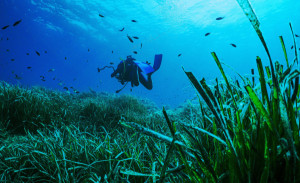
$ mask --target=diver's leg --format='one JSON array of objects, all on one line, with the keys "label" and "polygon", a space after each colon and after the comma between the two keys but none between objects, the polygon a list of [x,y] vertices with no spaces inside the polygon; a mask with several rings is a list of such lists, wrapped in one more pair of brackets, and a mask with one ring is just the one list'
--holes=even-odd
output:
[{"label": "diver's leg", "polygon": [[139,80],[138,67],[137,66],[133,66],[133,68],[131,74],[131,86],[133,87],[134,86],[138,86],[139,84]]},{"label": "diver's leg", "polygon": [[143,85],[145,87],[150,90],[153,88],[151,76],[151,74],[148,74],[148,75],[142,72],[139,72],[139,80]]}]

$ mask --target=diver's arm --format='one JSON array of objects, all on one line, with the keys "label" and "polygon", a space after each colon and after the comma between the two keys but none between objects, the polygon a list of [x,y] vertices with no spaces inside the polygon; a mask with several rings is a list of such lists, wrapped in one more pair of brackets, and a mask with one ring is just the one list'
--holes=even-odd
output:
[{"label": "diver's arm", "polygon": [[123,70],[123,62],[120,62],[117,68],[111,75],[111,77],[113,77],[117,75],[115,74],[121,73]]},{"label": "diver's arm", "polygon": [[118,72],[116,69],[111,75],[111,77],[114,77]]}]

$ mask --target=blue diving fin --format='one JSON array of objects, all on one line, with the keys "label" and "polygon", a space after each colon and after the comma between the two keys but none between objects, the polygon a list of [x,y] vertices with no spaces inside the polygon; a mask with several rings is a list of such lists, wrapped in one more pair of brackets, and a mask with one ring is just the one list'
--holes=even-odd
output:
[{"label": "blue diving fin", "polygon": [[159,54],[155,55],[155,56],[153,68],[156,72],[160,67],[162,60],[162,54]]},{"label": "blue diving fin", "polygon": [[139,68],[140,68],[143,73],[147,74],[151,74],[153,73],[160,68],[161,63],[162,59],[162,54],[157,54],[159,55],[155,55],[154,63],[153,67],[146,63],[142,62],[134,61]]}]

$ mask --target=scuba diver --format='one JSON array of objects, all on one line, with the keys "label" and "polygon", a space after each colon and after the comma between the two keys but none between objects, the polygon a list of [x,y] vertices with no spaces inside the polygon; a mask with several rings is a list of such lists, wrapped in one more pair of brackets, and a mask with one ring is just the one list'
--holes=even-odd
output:
[{"label": "scuba diver", "polygon": [[131,87],[138,86],[140,82],[143,86],[149,90],[151,90],[153,86],[152,83],[151,75],[160,68],[161,63],[162,59],[162,54],[159,54],[155,55],[155,56],[153,68],[148,62],[144,63],[145,62],[134,61],[137,59],[135,59],[129,55],[125,61],[123,60],[118,64],[117,68],[111,75],[111,77],[116,77],[121,83],[121,84],[125,86],[119,90],[116,91],[116,93],[120,92],[127,84],[129,82],[131,82]]}]

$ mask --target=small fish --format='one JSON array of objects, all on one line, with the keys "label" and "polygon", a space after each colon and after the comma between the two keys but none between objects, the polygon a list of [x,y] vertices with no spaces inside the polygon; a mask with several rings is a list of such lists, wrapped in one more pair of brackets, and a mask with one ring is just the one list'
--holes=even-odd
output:
[{"label": "small fish", "polygon": [[292,49],[295,47],[292,45],[291,48]]},{"label": "small fish", "polygon": [[42,81],[45,81],[45,78],[42,74],[40,77]]},{"label": "small fish", "polygon": [[178,58],[179,57],[183,54],[179,53],[181,54],[178,54]]},{"label": "small fish", "polygon": [[113,49],[112,51],[112,55],[114,53]]},{"label": "small fish", "polygon": [[29,53],[26,53],[26,55],[29,55]]},{"label": "small fish", "polygon": [[220,17],[216,18],[216,20],[221,20],[225,18],[226,17]]},{"label": "small fish", "polygon": [[35,51],[38,56],[40,56],[40,53],[37,51]]},{"label": "small fish", "polygon": [[133,51],[134,54],[137,54],[137,51]]},{"label": "small fish", "polygon": [[73,81],[76,81],[77,79],[78,78],[73,78]]},{"label": "small fish", "polygon": [[236,48],[237,46],[235,44],[231,43],[230,45],[231,45]]},{"label": "small fish", "polygon": [[98,16],[103,18],[104,16],[100,14],[98,14],[100,15]]},{"label": "small fish", "polygon": [[3,39],[3,37],[1,37],[1,42]]},{"label": "small fish", "polygon": [[133,22],[138,22],[135,20],[130,20]]},{"label": "small fish", "polygon": [[9,40],[8,36],[6,40]]},{"label": "small fish", "polygon": [[111,62],[110,61],[110,65],[113,65],[115,63]]},{"label": "small fish", "polygon": [[57,84],[60,86],[62,86],[64,84],[61,82]]},{"label": "small fish", "polygon": [[132,37],[135,39],[139,39],[139,37],[135,36]]},{"label": "small fish", "polygon": [[15,59],[11,59],[11,61],[15,61]]},{"label": "small fish", "polygon": [[51,69],[49,69],[48,72],[52,72],[56,70],[53,68]]},{"label": "small fish", "polygon": [[132,88],[130,88],[131,93],[132,92]]},{"label": "small fish", "polygon": [[44,51],[45,55],[47,52],[48,51]]},{"label": "small fish", "polygon": [[122,31],[120,32],[124,31],[125,28],[123,26],[123,28],[118,31]]},{"label": "small fish", "polygon": [[68,90],[68,87],[63,87],[63,89]]},{"label": "small fish", "polygon": [[128,35],[127,36],[128,38],[131,43],[133,43],[133,42],[132,38]]},{"label": "small fish", "polygon": [[300,37],[299,35],[295,34],[296,37]]},{"label": "small fish", "polygon": [[7,49],[5,50],[8,52],[11,50]]},{"label": "small fish", "polygon": [[102,70],[98,67],[97,70],[99,72]]},{"label": "small fish", "polygon": [[78,94],[79,93],[81,93],[79,91],[75,90],[73,91]]},{"label": "small fish", "polygon": [[88,52],[90,52],[90,49],[88,49]]},{"label": "small fish", "polygon": [[67,60],[67,57],[65,57],[65,60]]},{"label": "small fish", "polygon": [[211,35],[210,34],[210,33],[206,33],[205,36]]},{"label": "small fish", "polygon": [[55,80],[57,78],[55,77],[52,79]]},{"label": "small fish", "polygon": [[140,48],[141,50],[142,47],[142,42]]},{"label": "small fish", "polygon": [[29,66],[28,65],[27,69],[31,69],[33,67]]},{"label": "small fish", "polygon": [[15,75],[15,79],[18,79],[19,80],[23,78],[21,77],[16,74]]},{"label": "small fish", "polygon": [[1,28],[4,30],[7,29],[9,26],[10,25],[7,25]]},{"label": "small fish", "polygon": [[12,25],[14,26],[18,25],[22,20],[23,19],[21,19],[17,21]]},{"label": "small fish", "polygon": [[74,89],[72,86],[69,88]]}]

